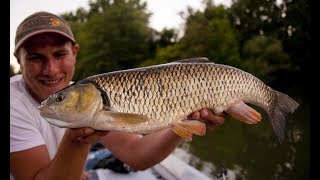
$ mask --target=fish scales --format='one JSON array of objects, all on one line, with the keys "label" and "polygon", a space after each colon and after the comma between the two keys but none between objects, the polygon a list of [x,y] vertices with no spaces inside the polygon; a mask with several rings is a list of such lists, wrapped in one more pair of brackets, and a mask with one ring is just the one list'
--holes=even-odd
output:
[{"label": "fish scales", "polygon": [[203,108],[208,108],[219,114],[233,104],[241,100],[250,102],[254,102],[266,108],[270,106],[276,96],[272,89],[263,84],[259,79],[246,72],[229,66],[210,63],[203,63],[199,64],[191,63],[177,63],[168,65],[123,72],[108,73],[88,78],[92,81],[96,82],[109,95],[112,109],[121,112],[140,114],[150,117],[153,121],[146,124],[141,123],[139,129],[150,131],[156,127],[163,128],[167,128],[174,120],[179,119],[186,118],[186,115]]},{"label": "fish scales", "polygon": [[[284,138],[285,120],[288,113],[292,113],[298,108],[299,104],[287,95],[273,89],[251,74],[235,67],[214,63],[204,58],[187,59],[165,64],[100,74],[85,78],[56,93],[43,102],[39,108],[43,116],[51,123],[63,127],[77,127],[90,126],[102,130],[117,130],[132,133],[147,134],[171,127],[177,134],[190,140],[193,134],[204,135],[203,123],[198,122],[192,125],[185,120],[189,114],[204,108],[210,109],[216,114],[226,112],[236,119],[249,124],[254,124],[260,121],[262,115],[246,104],[248,103],[256,105],[264,109],[267,113],[273,128],[281,143]],[[74,112],[69,108],[65,108],[66,103],[74,104]],[[72,97],[78,92],[78,96]],[[92,119],[92,121],[86,121],[86,119]],[[67,102],[60,102],[62,99]],[[56,99],[60,99],[58,103]]]}]

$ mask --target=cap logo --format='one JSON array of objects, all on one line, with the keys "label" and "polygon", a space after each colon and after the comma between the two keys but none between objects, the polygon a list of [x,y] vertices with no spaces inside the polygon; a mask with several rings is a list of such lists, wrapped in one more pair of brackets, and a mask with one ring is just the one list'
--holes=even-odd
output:
[{"label": "cap logo", "polygon": [[60,21],[58,19],[54,18],[50,18],[49,21],[50,19],[50,23],[49,24],[53,26],[60,26]]}]

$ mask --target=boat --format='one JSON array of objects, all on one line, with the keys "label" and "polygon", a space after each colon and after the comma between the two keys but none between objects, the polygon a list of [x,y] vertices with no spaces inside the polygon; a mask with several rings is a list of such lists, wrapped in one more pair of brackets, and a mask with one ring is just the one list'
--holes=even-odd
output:
[{"label": "boat", "polygon": [[142,171],[131,171],[127,173],[119,173],[107,168],[101,168],[90,171],[91,176],[92,180],[107,180],[105,179],[112,180],[160,180],[158,179],[165,180],[211,180],[212,178],[206,175],[175,156],[176,155],[170,154],[169,156],[158,164],[146,170]]},{"label": "boat", "polygon": [[[166,158],[162,161],[156,165],[150,168],[143,171],[137,171],[132,169],[128,166],[113,156],[107,149],[104,148],[99,150],[89,153],[88,160],[86,164],[87,171],[91,174],[91,180],[156,180],[227,180],[231,180],[236,179],[235,175],[232,171],[228,171],[227,169],[218,175],[213,177],[205,174],[205,173],[200,171],[183,160],[179,156],[177,152],[185,152],[178,148]],[[98,168],[93,168],[93,164],[97,165],[96,164],[100,161]]]}]

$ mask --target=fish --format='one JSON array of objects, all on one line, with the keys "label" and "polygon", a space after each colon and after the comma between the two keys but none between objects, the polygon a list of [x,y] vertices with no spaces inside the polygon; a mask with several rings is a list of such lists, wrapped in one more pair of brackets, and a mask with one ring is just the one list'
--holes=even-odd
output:
[{"label": "fish", "polygon": [[70,128],[91,127],[97,130],[119,131],[144,135],[170,128],[178,135],[190,142],[194,134],[202,136],[206,133],[206,124],[200,121],[188,118],[191,113],[206,108],[217,114],[226,113],[234,119],[249,124],[258,124],[263,117],[252,105],[259,107],[266,112],[276,135],[281,143],[284,142],[286,121],[287,116],[299,107],[299,103],[287,95],[272,88],[253,75],[241,69],[228,65],[215,63],[204,56],[193,58],[183,59],[168,63],[103,73],[87,77],[75,82],[53,94],[43,101],[38,108],[41,114],[49,123],[62,128]]}]

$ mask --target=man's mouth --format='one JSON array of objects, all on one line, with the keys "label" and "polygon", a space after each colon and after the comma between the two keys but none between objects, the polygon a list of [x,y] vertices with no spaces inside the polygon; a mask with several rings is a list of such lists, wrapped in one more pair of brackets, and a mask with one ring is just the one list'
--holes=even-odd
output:
[{"label": "man's mouth", "polygon": [[53,80],[39,80],[44,84],[49,85],[53,85],[58,83],[63,79],[61,78]]}]

